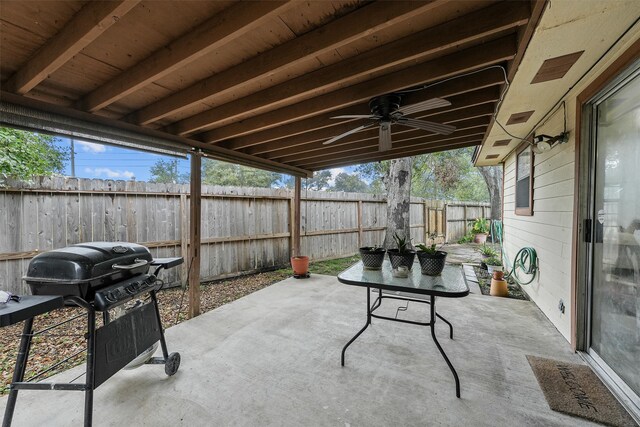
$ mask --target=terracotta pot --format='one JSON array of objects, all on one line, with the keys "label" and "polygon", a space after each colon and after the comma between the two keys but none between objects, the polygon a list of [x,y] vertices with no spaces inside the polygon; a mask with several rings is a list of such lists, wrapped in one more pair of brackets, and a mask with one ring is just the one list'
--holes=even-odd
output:
[{"label": "terracotta pot", "polygon": [[442,251],[438,251],[434,254],[430,254],[426,252],[422,251],[418,251],[417,254],[419,262],[421,266],[421,270],[422,274],[432,276],[437,276],[441,274],[445,266],[446,260],[447,252]]},{"label": "terracotta pot", "polygon": [[291,258],[291,264],[293,269],[294,275],[306,275],[308,271],[309,261],[309,256],[297,256]]},{"label": "terracotta pot", "polygon": [[504,280],[502,271],[494,271],[492,281],[491,279],[490,295],[494,296],[503,297],[508,297],[508,288],[506,280]]},{"label": "terracotta pot", "polygon": [[488,234],[489,233],[478,233],[480,234],[475,234],[474,239],[474,243],[482,244],[486,242]]}]

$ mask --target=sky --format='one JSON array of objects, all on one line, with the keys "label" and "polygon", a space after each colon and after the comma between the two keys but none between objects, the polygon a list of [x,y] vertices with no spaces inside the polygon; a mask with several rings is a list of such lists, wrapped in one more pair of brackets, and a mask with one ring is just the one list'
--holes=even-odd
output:
[{"label": "sky", "polygon": [[[75,140],[75,176],[81,178],[89,178],[123,180],[149,181],[151,177],[149,170],[159,159],[171,159],[171,157],[163,155],[96,143]],[[179,173],[188,173],[190,168],[188,159],[178,158]],[[353,173],[354,167],[331,169],[332,174],[331,185],[338,174],[342,172]],[[70,148],[70,140],[65,138],[57,138],[58,144],[63,148]],[[72,176],[71,165],[69,161],[64,172],[66,176]]]}]

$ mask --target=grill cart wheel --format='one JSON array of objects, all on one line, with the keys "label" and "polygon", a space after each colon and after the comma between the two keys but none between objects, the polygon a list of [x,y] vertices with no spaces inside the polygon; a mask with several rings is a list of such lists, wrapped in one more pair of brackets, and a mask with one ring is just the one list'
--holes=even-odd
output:
[{"label": "grill cart wheel", "polygon": [[171,376],[172,376],[178,371],[180,364],[181,358],[179,353],[177,352],[172,352],[168,357],[165,363],[165,371],[166,375]]}]

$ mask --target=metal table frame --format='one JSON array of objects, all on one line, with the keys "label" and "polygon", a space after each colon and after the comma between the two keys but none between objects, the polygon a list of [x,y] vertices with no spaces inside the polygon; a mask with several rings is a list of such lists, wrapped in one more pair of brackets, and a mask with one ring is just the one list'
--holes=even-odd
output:
[{"label": "metal table frame", "polygon": [[[341,358],[341,365],[345,366],[345,353],[347,349],[371,324],[372,317],[373,318],[430,327],[431,336],[437,347],[452,373],[455,381],[456,393],[456,397],[460,398],[460,383],[458,375],[455,369],[438,340],[435,333],[436,318],[439,318],[449,326],[449,333],[450,339],[453,339],[453,325],[442,316],[436,312],[436,296],[456,298],[463,297],[469,294],[469,290],[465,284],[466,289],[459,292],[450,292],[427,289],[416,287],[411,288],[405,285],[395,285],[392,283],[384,283],[384,280],[380,280],[381,283],[359,280],[354,280],[345,278],[345,273],[354,268],[359,267],[358,263],[338,275],[338,280],[343,284],[366,287],[367,296],[367,317],[365,325],[350,339],[342,349]],[[429,322],[420,322],[378,315],[373,313],[382,305],[382,299],[390,299],[427,304],[430,306],[430,317]],[[387,290],[429,295],[429,301],[400,296],[382,294],[383,289]],[[372,306],[371,301],[371,289],[378,289],[378,295]],[[391,269],[385,260],[384,268]],[[419,273],[419,265],[415,265],[413,269],[417,268]]]}]

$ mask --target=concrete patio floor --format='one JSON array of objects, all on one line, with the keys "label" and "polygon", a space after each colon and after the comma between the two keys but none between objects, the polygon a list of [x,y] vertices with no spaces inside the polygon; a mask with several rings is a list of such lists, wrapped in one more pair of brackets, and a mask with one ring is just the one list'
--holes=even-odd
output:
[{"label": "concrete patio floor", "polygon": [[[525,357],[529,354],[575,362],[580,362],[565,340],[531,302],[472,295],[461,299],[438,299],[438,311],[454,324],[455,340],[449,340],[446,325],[441,322],[437,325],[438,337],[460,375],[462,399],[455,398],[453,377],[430,337],[428,328],[378,320],[347,350],[345,367],[340,367],[340,353],[343,346],[365,322],[365,290],[340,284],[335,277],[316,275],[307,280],[288,279],[169,329],[167,336],[170,351],[180,351],[183,365],[174,377],[166,377],[162,366],[144,366],[132,371],[121,371],[95,391],[94,425],[126,425],[253,426],[262,425],[311,426],[538,425],[552,426],[589,425],[587,421],[558,413],[550,410]],[[83,394],[78,392],[22,391],[18,400],[13,426],[82,425]],[[423,304],[409,303],[408,311],[400,313],[402,318],[425,319],[427,308]],[[381,313],[395,315],[398,303],[386,299]],[[58,376],[59,380],[76,376],[83,368],[78,367]],[[0,399],[0,411],[4,411],[7,397]]]}]

